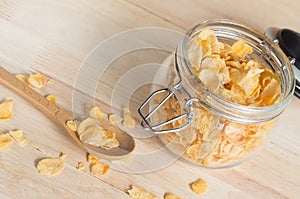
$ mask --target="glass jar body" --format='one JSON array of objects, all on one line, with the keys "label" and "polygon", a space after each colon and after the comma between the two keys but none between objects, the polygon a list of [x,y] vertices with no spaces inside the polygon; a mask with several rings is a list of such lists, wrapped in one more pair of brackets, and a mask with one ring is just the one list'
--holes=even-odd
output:
[{"label": "glass jar body", "polygon": [[[256,31],[243,25],[234,22],[221,20],[213,20],[201,23],[193,28],[187,33],[187,37],[178,45],[176,55],[168,57],[163,65],[156,78],[155,82],[163,82],[170,87],[170,90],[177,90],[174,95],[165,102],[160,109],[157,110],[153,117],[156,123],[160,123],[180,115],[187,106],[191,106],[191,115],[193,118],[189,126],[182,130],[159,135],[160,139],[174,152],[178,154],[182,154],[185,159],[198,164],[213,167],[224,167],[234,165],[242,161],[262,146],[267,135],[274,123],[278,115],[283,112],[293,96],[294,82],[293,73],[289,61],[276,44],[269,40],[263,35]],[[197,51],[188,48],[198,34],[205,29],[209,29],[213,30],[220,41],[230,45],[237,41],[242,40],[253,48],[253,53],[248,57],[260,62],[279,76],[280,80],[281,97],[277,103],[273,105],[262,107],[246,106],[234,103],[225,99],[217,93],[211,90],[200,80],[192,69],[193,61],[191,59]],[[175,129],[181,126],[184,121],[177,120],[169,123],[163,128]],[[163,97],[154,100],[154,105],[159,103]]]}]

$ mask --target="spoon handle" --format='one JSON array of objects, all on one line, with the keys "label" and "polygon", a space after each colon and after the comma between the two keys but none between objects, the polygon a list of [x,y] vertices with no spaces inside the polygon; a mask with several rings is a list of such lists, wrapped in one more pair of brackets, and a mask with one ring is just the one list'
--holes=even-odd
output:
[{"label": "spoon handle", "polygon": [[60,111],[60,108],[56,105],[51,102],[34,90],[6,70],[2,67],[0,67],[0,84],[8,88],[36,107],[39,110],[44,113],[48,116],[52,117]]},{"label": "spoon handle", "polygon": [[69,111],[62,108],[51,102],[34,90],[28,86],[28,85],[17,78],[2,67],[0,65],[0,84],[6,87],[14,92],[30,103],[47,116],[74,139],[80,146],[82,148],[86,150],[79,139],[77,133],[72,131],[67,127],[66,122],[68,120],[74,119],[73,118],[73,114]]}]

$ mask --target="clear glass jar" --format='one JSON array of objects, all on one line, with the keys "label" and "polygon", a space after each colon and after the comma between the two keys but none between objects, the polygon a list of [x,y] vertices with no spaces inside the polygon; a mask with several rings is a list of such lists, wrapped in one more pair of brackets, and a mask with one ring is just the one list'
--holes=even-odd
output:
[{"label": "clear glass jar", "polygon": [[[223,167],[235,165],[243,160],[263,145],[264,139],[273,125],[276,119],[285,109],[291,100],[293,95],[295,83],[294,76],[289,60],[277,45],[262,34],[251,28],[233,21],[219,20],[213,20],[205,21],[192,28],[178,46],[175,55],[168,58],[163,65],[167,65],[159,70],[155,82],[165,82],[170,88],[160,90],[151,95],[141,107],[139,111],[143,119],[142,124],[147,128],[158,134],[162,142],[174,152],[178,154],[182,154],[184,158],[195,163],[211,167]],[[253,51],[247,58],[258,61],[278,75],[280,82],[281,95],[279,100],[274,104],[269,106],[257,107],[249,105],[246,106],[231,102],[210,89],[199,79],[192,67],[191,60],[195,53],[190,46],[198,34],[202,31],[207,29],[213,30],[219,41],[231,45],[237,41],[241,40],[252,47]],[[142,114],[141,110],[145,104],[150,102],[152,108],[146,116]]]}]

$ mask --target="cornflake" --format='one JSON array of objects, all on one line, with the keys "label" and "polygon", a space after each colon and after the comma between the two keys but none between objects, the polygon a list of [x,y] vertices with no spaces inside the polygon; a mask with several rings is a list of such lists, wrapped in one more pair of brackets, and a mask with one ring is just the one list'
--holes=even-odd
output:
[{"label": "cornflake", "polygon": [[78,129],[78,133],[80,140],[88,144],[103,148],[104,149],[109,150],[113,148],[115,148],[119,146],[119,142],[116,138],[115,133],[104,129],[98,125],[98,123],[95,119],[91,118],[86,118],[86,119],[82,121],[79,125]]},{"label": "cornflake", "polygon": [[8,120],[12,118],[13,116],[13,108],[14,104],[12,99],[8,99],[10,100],[3,101],[0,105],[0,121]]},{"label": "cornflake", "polygon": [[28,85],[28,80],[27,82],[28,77],[24,75],[16,75],[14,76],[23,82]]},{"label": "cornflake", "polygon": [[61,173],[63,170],[65,166],[64,161],[60,158],[47,158],[43,159],[38,162],[37,169],[40,174],[48,177],[52,177]]},{"label": "cornflake", "polygon": [[109,171],[110,167],[109,165],[102,162],[97,162],[90,165],[90,173],[96,176],[100,176],[105,174]]},{"label": "cornflake", "polygon": [[94,156],[90,154],[87,154],[87,161],[91,164],[93,164],[99,161],[98,158],[97,158]]},{"label": "cornflake", "polygon": [[109,113],[108,118],[110,124],[115,124],[122,121],[122,118],[118,115],[114,114],[110,114]]},{"label": "cornflake", "polygon": [[239,55],[240,57],[244,58],[247,54],[251,54],[253,51],[251,47],[243,41],[239,41],[235,42],[232,46],[232,50],[233,54]]},{"label": "cornflake", "polygon": [[85,167],[84,163],[80,162],[79,161],[77,168],[77,169],[82,171],[83,169],[84,171]]},{"label": "cornflake", "polygon": [[62,152],[61,151],[60,158],[64,160],[67,156],[67,154]]},{"label": "cornflake", "polygon": [[46,99],[54,104],[57,104],[57,99],[52,95],[48,95],[47,94]]},{"label": "cornflake", "polygon": [[129,108],[125,107],[124,109],[123,107],[123,125],[128,128],[134,128],[135,126],[135,120],[130,111]]},{"label": "cornflake", "polygon": [[77,132],[78,128],[78,124],[79,122],[75,120],[70,120],[66,122],[66,124],[68,127],[70,129],[75,132]]},{"label": "cornflake", "polygon": [[130,190],[128,190],[129,196],[133,199],[156,199],[159,197],[149,192],[144,189],[133,186],[132,186]]},{"label": "cornflake", "polygon": [[27,146],[30,142],[30,140],[24,137],[23,131],[21,130],[11,130],[8,132],[13,139],[21,146],[23,147]]},{"label": "cornflake", "polygon": [[13,141],[11,137],[8,133],[4,133],[6,134],[0,134],[0,150],[5,148],[12,144]]},{"label": "cornflake", "polygon": [[165,193],[164,195],[164,199],[180,199],[182,198],[172,193]]},{"label": "cornflake", "polygon": [[86,107],[87,115],[92,118],[98,119],[99,120],[103,120],[101,119],[107,118],[107,114],[102,112],[98,106],[94,106],[94,107],[90,105],[86,105]]},{"label": "cornflake", "polygon": [[190,184],[190,186],[193,192],[197,194],[202,194],[207,191],[208,186],[206,181],[202,179],[199,179]]},{"label": "cornflake", "polygon": [[30,74],[27,80],[28,84],[33,87],[36,88],[40,89],[46,86],[47,81],[46,80],[46,76],[42,74],[38,74],[40,73],[36,74]]}]

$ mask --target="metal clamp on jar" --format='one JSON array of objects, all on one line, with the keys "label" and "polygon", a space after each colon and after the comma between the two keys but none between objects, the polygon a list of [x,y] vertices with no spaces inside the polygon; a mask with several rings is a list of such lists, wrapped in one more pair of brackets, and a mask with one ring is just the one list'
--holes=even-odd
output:
[{"label": "metal clamp on jar", "polygon": [[[161,138],[176,152],[178,147],[185,150],[184,158],[196,163],[211,167],[219,167],[230,166],[239,162],[245,158],[251,153],[261,146],[264,137],[273,125],[275,118],[283,112],[291,100],[294,92],[295,84],[294,74],[289,60],[276,43],[267,38],[266,36],[251,28],[238,23],[226,20],[209,20],[201,23],[192,28],[178,45],[175,55],[167,61],[170,75],[175,73],[176,77],[160,72],[156,73],[160,75],[165,75],[164,78],[171,80],[168,88],[161,89],[152,93],[139,108],[138,111],[142,119],[141,123],[144,128],[150,130],[155,134],[160,134]],[[253,49],[253,53],[248,57],[264,64],[269,70],[274,72],[279,77],[281,94],[280,98],[275,104],[261,107],[249,106],[239,104],[227,100],[206,86],[196,75],[191,62],[191,51],[189,47],[202,30],[212,29],[219,41],[231,45],[238,41],[243,41]],[[165,104],[172,99],[168,106]],[[159,100],[155,99],[160,94]]]}]

